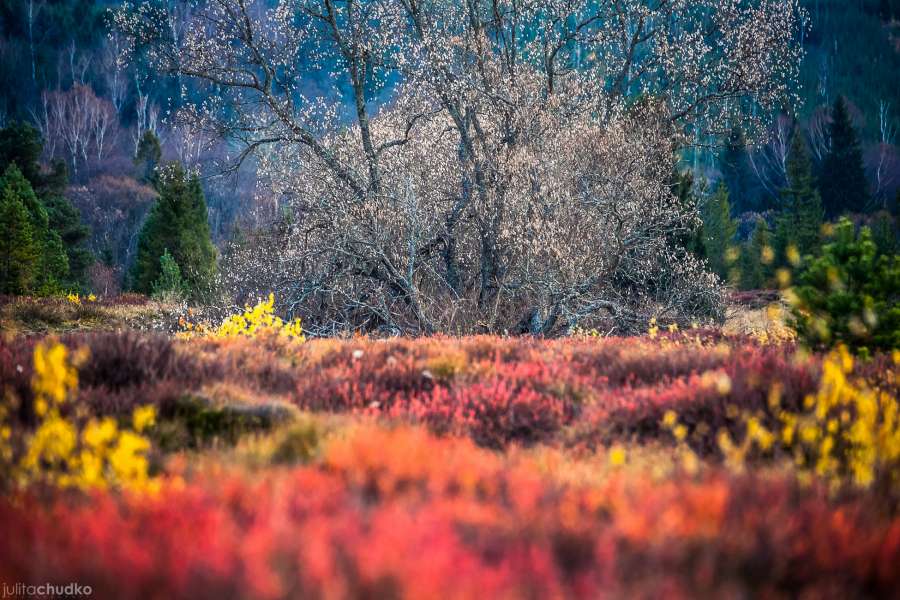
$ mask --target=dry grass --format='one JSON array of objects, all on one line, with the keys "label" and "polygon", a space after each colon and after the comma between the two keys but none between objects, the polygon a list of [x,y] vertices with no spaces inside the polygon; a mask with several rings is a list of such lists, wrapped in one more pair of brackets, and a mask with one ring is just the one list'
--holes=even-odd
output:
[{"label": "dry grass", "polygon": [[62,297],[39,298],[35,297],[7,297],[0,299],[0,329],[15,335],[56,334],[77,331],[108,331],[124,329],[150,330],[172,319],[180,310],[179,306],[161,303],[144,298],[138,301],[130,295],[121,302],[114,298],[92,302],[84,300],[77,304]]},{"label": "dry grass", "polygon": [[726,322],[722,328],[722,333],[731,336],[748,336],[763,342],[771,342],[791,341],[796,338],[796,333],[788,324],[789,308],[785,300],[781,299],[764,306],[759,306],[734,303],[726,311]]}]

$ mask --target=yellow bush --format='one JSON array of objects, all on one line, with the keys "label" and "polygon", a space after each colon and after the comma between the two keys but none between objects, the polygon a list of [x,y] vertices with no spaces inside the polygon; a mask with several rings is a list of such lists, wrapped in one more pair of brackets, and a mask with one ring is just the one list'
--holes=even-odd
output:
[{"label": "yellow bush", "polygon": [[[740,467],[749,453],[754,450],[764,455],[780,452],[788,454],[803,477],[817,476],[837,487],[846,483],[863,488],[870,486],[880,476],[895,484],[900,478],[900,417],[897,398],[882,390],[873,389],[864,382],[851,380],[854,360],[845,347],[839,347],[824,359],[821,382],[817,393],[805,398],[803,410],[795,413],[780,407],[780,388],[776,385],[770,390],[769,405],[779,421],[777,430],[767,429],[755,415],[743,415],[746,433],[742,443],[736,443],[724,430],[719,436],[719,446],[729,464]],[[900,362],[900,355],[894,354],[895,368]]]},{"label": "yellow bush", "polygon": [[242,314],[233,315],[226,319],[215,331],[216,336],[225,338],[242,336],[255,337],[261,334],[272,333],[299,341],[305,341],[300,318],[285,322],[274,314],[274,294],[270,293],[267,301],[261,301],[251,308],[247,306]]},{"label": "yellow bush", "polygon": [[72,364],[67,348],[60,343],[42,344],[35,347],[33,388],[35,398],[35,411],[39,421],[35,432],[23,437],[21,457],[16,461],[13,450],[11,430],[5,423],[5,415],[0,415],[4,422],[0,432],[0,460],[9,465],[15,483],[22,486],[40,483],[84,489],[106,488],[116,486],[132,489],[152,489],[157,483],[148,475],[149,463],[146,455],[151,443],[140,434],[155,421],[155,409],[151,406],[138,407],[132,415],[133,431],[120,429],[116,421],[110,417],[88,420],[81,429],[72,421],[63,416],[61,410],[78,386],[77,372]]}]

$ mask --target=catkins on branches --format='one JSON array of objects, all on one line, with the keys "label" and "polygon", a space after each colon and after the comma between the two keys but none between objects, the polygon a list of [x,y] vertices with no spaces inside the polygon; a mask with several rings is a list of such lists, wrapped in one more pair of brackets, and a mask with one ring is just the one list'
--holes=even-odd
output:
[{"label": "catkins on branches", "polygon": [[[269,241],[232,250],[226,278],[249,281],[240,292],[244,297],[274,290],[319,333],[356,329],[407,332],[510,330],[547,334],[600,322],[607,330],[636,331],[654,315],[683,323],[720,317],[723,290],[714,275],[674,241],[697,226],[696,209],[677,203],[667,185],[678,148],[697,136],[717,135],[739,124],[752,135],[791,92],[803,50],[793,41],[803,17],[797,0],[541,1],[492,3],[367,1],[343,4],[311,0],[253,1],[203,1],[185,21],[183,34],[172,35],[165,12],[154,4],[126,2],[115,18],[118,28],[159,70],[193,78],[217,92],[178,116],[195,130],[231,139],[239,149],[238,162],[255,154],[264,181],[287,205],[291,218],[265,234]],[[324,71],[333,90],[312,92],[307,81]]]}]

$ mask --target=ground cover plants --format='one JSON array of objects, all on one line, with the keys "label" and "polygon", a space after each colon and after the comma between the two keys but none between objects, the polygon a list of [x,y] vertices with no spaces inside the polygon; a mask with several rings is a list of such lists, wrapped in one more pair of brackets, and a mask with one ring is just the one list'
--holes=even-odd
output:
[{"label": "ground cover plants", "polygon": [[5,386],[0,448],[4,484],[0,507],[0,579],[33,583],[79,581],[101,597],[363,598],[506,597],[678,597],[756,595],[771,597],[885,597],[896,589],[900,556],[900,430],[897,403],[900,353],[876,353],[862,360],[842,348],[812,353],[789,341],[650,323],[644,336],[621,338],[581,334],[559,339],[486,336],[462,337],[305,339],[296,324],[274,319],[265,300],[217,327],[186,327],[180,335],[75,330],[61,335],[5,336],[0,343],[0,378]]},{"label": "ground cover plants", "polygon": [[898,598],[900,576],[900,155],[896,85],[899,0],[20,0],[0,3],[0,401],[0,596],[184,599],[683,598]]}]

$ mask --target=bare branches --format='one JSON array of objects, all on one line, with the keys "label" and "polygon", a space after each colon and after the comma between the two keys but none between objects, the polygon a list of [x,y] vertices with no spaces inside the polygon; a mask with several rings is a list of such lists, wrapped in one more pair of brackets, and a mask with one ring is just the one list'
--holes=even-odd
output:
[{"label": "bare branches", "polygon": [[117,122],[115,109],[109,101],[99,98],[89,86],[77,84],[67,91],[45,91],[42,96],[41,111],[33,116],[46,143],[45,150],[51,158],[56,156],[57,151],[63,152],[67,162],[76,176],[81,166],[91,160],[102,161],[108,153],[116,135]]},{"label": "bare branches", "polygon": [[[529,330],[544,333],[599,314],[627,330],[649,315],[666,311],[676,319],[715,314],[719,284],[671,240],[695,225],[696,214],[675,202],[665,182],[674,168],[675,146],[742,124],[751,133],[787,100],[802,50],[793,42],[803,16],[795,0],[282,0],[201,0],[177,32],[153,5],[128,3],[115,17],[120,31],[160,69],[216,87],[216,96],[179,114],[185,124],[238,144],[237,161],[254,155],[273,194],[290,205],[291,218],[279,228],[272,256],[245,259],[264,281],[292,293],[292,305],[328,328],[381,327],[417,332],[459,328],[509,329],[528,315]],[[311,78],[324,83],[313,91]]]}]

